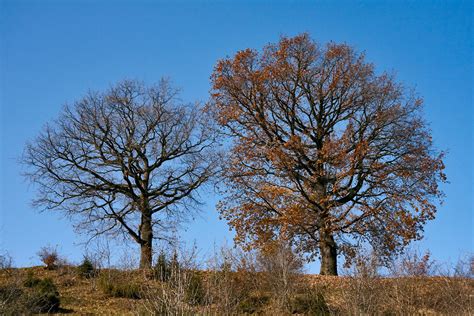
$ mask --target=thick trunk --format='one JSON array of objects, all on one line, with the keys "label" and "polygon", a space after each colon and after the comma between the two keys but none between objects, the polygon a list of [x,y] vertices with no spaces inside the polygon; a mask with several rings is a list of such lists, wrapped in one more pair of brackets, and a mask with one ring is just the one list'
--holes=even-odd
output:
[{"label": "thick trunk", "polygon": [[321,236],[320,246],[321,262],[320,275],[337,275],[337,246],[335,242],[334,238],[332,234],[327,232],[322,232],[320,238]]},{"label": "thick trunk", "polygon": [[140,259],[140,269],[147,269],[152,267],[152,245],[153,237],[152,224],[151,215],[145,214],[142,213],[141,223],[140,230],[140,236],[141,240],[140,244],[141,248]]}]

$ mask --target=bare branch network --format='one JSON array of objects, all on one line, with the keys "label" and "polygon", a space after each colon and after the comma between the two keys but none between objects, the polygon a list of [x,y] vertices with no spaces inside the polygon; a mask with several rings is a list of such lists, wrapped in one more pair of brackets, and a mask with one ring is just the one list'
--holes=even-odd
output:
[{"label": "bare branch network", "polygon": [[[425,223],[434,218],[437,206],[444,196],[438,185],[445,181],[443,153],[435,150],[428,125],[422,115],[423,100],[386,73],[376,74],[373,65],[348,45],[331,43],[323,46],[312,41],[306,33],[292,38],[282,37],[278,43],[268,45],[260,52],[250,49],[243,50],[218,62],[212,75],[211,100],[205,108],[178,103],[177,93],[166,80],[151,88],[135,81],[124,81],[104,93],[91,93],[71,107],[66,107],[59,118],[43,130],[38,138],[27,146],[23,161],[29,168],[28,178],[39,186],[37,206],[47,209],[60,209],[78,220],[76,226],[94,236],[106,233],[125,233],[141,246],[141,267],[151,266],[153,237],[166,237],[174,226],[193,214],[199,202],[199,188],[214,178],[223,180],[223,197],[218,206],[220,214],[236,232],[236,241],[251,247],[264,248],[276,240],[286,239],[297,251],[308,255],[309,259],[321,256],[321,274],[337,274],[337,257],[342,254],[348,263],[361,245],[369,243],[380,256],[386,259],[402,250],[411,241],[421,238]],[[226,153],[220,152],[222,136],[226,136]]]},{"label": "bare branch network", "polygon": [[197,190],[216,174],[220,155],[215,150],[217,135],[211,120],[200,108],[177,103],[177,91],[171,88],[168,82],[163,80],[158,85],[147,88],[143,84],[133,81],[123,81],[105,93],[91,93],[71,107],[66,107],[60,117],[52,124],[47,126],[36,140],[27,146],[23,162],[30,166],[29,178],[39,186],[39,194],[34,204],[45,209],[61,209],[79,220],[77,227],[95,236],[99,234],[125,232],[145,249],[149,250],[148,260],[150,260],[152,237],[164,237],[170,231],[170,227],[194,212],[198,202]]}]

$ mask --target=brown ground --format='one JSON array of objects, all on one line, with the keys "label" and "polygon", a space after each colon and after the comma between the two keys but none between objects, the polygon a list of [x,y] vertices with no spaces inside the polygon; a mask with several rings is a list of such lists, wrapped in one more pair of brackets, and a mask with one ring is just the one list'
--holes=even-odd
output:
[{"label": "brown ground", "polygon": [[33,271],[35,277],[42,278],[51,278],[59,290],[61,301],[61,308],[63,313],[73,315],[94,315],[98,314],[103,315],[131,315],[136,313],[140,304],[140,300],[121,298],[117,298],[109,297],[102,292],[97,285],[97,279],[84,279],[79,277],[75,272],[73,267],[67,267],[56,270],[47,270],[43,267],[33,267],[31,268],[11,269],[0,271],[0,285],[4,285],[10,282],[23,282],[27,275],[28,271]]},{"label": "brown ground", "polygon": [[[460,298],[471,297],[470,307],[467,308],[469,316],[474,310],[473,306],[474,300],[474,280],[437,277],[379,279],[375,280],[359,279],[355,280],[347,277],[335,277],[308,275],[303,277],[309,279],[311,284],[323,292],[326,301],[332,310],[347,311],[354,307],[349,304],[354,301],[372,299],[383,306],[384,302],[380,302],[382,296],[376,296],[386,289],[404,287],[404,291],[398,291],[404,296],[395,298],[400,304],[411,303],[438,307],[445,312],[438,313],[429,308],[418,308],[416,314],[421,315],[457,315],[457,304],[461,304]],[[99,287],[97,278],[85,279],[78,276],[75,267],[63,267],[56,270],[47,270],[43,267],[33,267],[27,268],[0,270],[0,286],[14,283],[22,285],[29,271],[32,271],[37,278],[51,278],[60,291],[62,313],[73,315],[135,315],[145,311],[142,300],[110,297],[103,293]],[[152,286],[153,281],[143,277],[142,272],[134,271],[127,273],[141,282],[149,282]],[[415,298],[424,302],[418,303],[411,300]],[[393,295],[387,290],[388,295]]]}]

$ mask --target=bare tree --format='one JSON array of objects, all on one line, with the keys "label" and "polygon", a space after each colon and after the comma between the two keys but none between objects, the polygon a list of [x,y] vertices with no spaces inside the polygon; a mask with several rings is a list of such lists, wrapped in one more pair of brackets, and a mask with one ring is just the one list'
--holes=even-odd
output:
[{"label": "bare tree", "polygon": [[23,159],[28,168],[26,177],[38,186],[38,194],[33,204],[43,209],[63,211],[75,220],[76,228],[94,236],[105,234],[124,233],[141,246],[140,268],[150,267],[152,263],[152,244],[154,238],[165,238],[173,225],[179,223],[195,211],[199,201],[198,190],[216,173],[219,157],[215,150],[217,139],[211,120],[199,107],[179,104],[176,90],[172,89],[165,79],[158,84],[148,87],[137,81],[122,81],[104,93],[91,92],[72,106],[66,106],[57,120],[47,125],[37,138],[27,145]]}]

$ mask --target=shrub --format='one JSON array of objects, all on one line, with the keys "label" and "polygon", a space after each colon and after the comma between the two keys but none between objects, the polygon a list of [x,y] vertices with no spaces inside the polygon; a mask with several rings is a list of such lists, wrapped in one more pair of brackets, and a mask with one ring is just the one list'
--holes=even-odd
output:
[{"label": "shrub", "polygon": [[77,271],[80,277],[85,278],[90,278],[95,276],[96,274],[96,270],[92,262],[86,257],[85,256],[81,264],[77,267]]},{"label": "shrub", "polygon": [[100,275],[98,284],[103,293],[112,297],[118,297],[134,299],[139,299],[141,296],[141,288],[139,284],[130,278],[122,275],[115,271],[109,271],[106,273],[101,273]]},{"label": "shrub", "polygon": [[239,311],[243,313],[250,314],[261,312],[263,309],[268,303],[270,299],[268,296],[258,295],[251,295],[240,302],[238,306]]},{"label": "shrub", "polygon": [[402,275],[411,276],[426,276],[432,274],[435,263],[431,258],[431,255],[429,251],[425,251],[425,253],[421,254],[415,251],[412,251],[405,254],[401,259],[400,267],[401,269]]},{"label": "shrub", "polygon": [[181,265],[178,259],[178,255],[177,251],[174,251],[173,255],[169,263],[170,276],[171,278],[175,278],[179,275],[181,274]]},{"label": "shrub", "polygon": [[187,302],[192,305],[198,305],[203,304],[203,303],[205,299],[205,292],[203,286],[202,278],[200,274],[196,272],[191,272],[189,279],[188,284],[186,288],[186,294],[185,292]]},{"label": "shrub", "polygon": [[155,283],[154,287],[149,284],[144,286],[143,297],[145,300],[144,306],[152,315],[194,315],[192,304],[193,305],[201,304],[205,298],[204,292],[200,287],[198,279],[196,278],[192,281],[192,271],[186,270],[185,269],[175,272],[168,282],[163,282]]},{"label": "shrub", "polygon": [[5,315],[14,315],[25,314],[29,311],[24,310],[24,305],[21,301],[23,297],[23,291],[20,287],[15,284],[8,284],[0,286],[0,314]]},{"label": "shrub", "polygon": [[27,274],[25,281],[24,279],[23,285],[26,287],[31,288],[35,286],[42,281],[38,278],[34,276],[34,274],[32,270],[29,270]]},{"label": "shrub", "polygon": [[165,252],[161,251],[158,257],[157,263],[156,264],[154,268],[154,277],[160,281],[165,282],[169,280],[171,272],[170,269],[169,265],[166,259]]},{"label": "shrub", "polygon": [[14,282],[0,287],[0,314],[5,315],[14,315],[40,313],[44,313],[55,312],[59,310],[60,302],[59,292],[51,279],[42,279],[35,277],[31,269],[23,282],[24,289],[20,285],[21,282]]},{"label": "shrub", "polygon": [[58,265],[59,255],[58,257],[57,249],[50,246],[45,246],[47,247],[42,247],[38,253],[38,255],[41,261],[45,264],[47,269],[50,270],[56,269]]},{"label": "shrub", "polygon": [[12,266],[12,259],[10,255],[6,252],[2,253],[0,253],[0,270],[7,269],[11,268]]},{"label": "shrub", "polygon": [[245,302],[251,294],[261,290],[260,277],[256,274],[257,266],[255,253],[246,253],[240,249],[230,249],[224,246],[211,257],[209,261],[204,284],[206,295],[206,301],[222,314],[233,315],[239,308],[239,304],[244,310],[246,305],[252,305],[251,302]]},{"label": "shrub", "polygon": [[243,290],[244,284],[238,283],[235,277],[235,273],[231,271],[231,264],[226,261],[222,265],[213,269],[207,278],[206,284],[208,299],[208,301],[216,306],[218,310],[225,314],[232,314],[239,303],[247,297],[248,292]]},{"label": "shrub", "polygon": [[319,291],[315,293],[306,293],[302,295],[297,295],[290,300],[290,312],[294,314],[325,315],[329,315],[329,309],[324,297]]},{"label": "shrub", "polygon": [[295,294],[298,277],[302,271],[303,263],[302,259],[294,250],[290,242],[283,240],[276,240],[267,244],[265,248],[259,251],[257,256],[257,260],[265,277],[265,282],[270,291],[275,302],[282,308],[287,305],[289,299]]},{"label": "shrub", "polygon": [[55,312],[59,310],[60,300],[59,293],[55,285],[51,279],[47,278],[34,283],[27,295],[25,305],[31,313],[44,313]]}]

